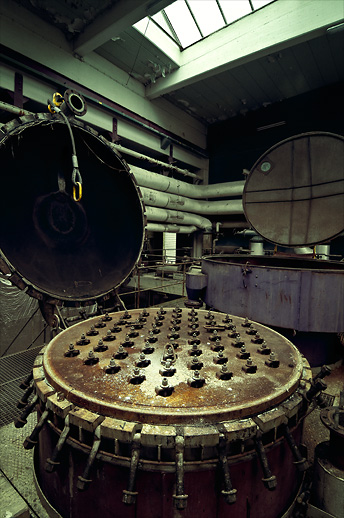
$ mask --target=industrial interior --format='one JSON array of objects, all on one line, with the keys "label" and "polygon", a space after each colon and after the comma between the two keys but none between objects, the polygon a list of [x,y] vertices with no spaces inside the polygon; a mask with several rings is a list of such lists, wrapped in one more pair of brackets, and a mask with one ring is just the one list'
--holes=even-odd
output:
[{"label": "industrial interior", "polygon": [[0,234],[0,518],[344,518],[344,0],[0,0],[0,153],[1,175]]}]

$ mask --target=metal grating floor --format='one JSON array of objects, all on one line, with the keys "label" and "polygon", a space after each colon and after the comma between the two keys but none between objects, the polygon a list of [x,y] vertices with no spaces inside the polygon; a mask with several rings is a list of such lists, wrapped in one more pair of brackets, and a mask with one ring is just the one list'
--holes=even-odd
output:
[{"label": "metal grating floor", "polygon": [[23,395],[23,390],[19,388],[20,383],[28,376],[32,369],[35,358],[42,347],[43,345],[24,351],[16,353],[0,358],[0,427],[10,423],[20,415],[21,411],[16,408],[17,403]]}]

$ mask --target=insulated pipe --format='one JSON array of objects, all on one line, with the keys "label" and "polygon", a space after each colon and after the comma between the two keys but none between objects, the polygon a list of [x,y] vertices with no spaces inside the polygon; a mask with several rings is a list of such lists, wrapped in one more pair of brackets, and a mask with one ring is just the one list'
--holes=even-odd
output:
[{"label": "insulated pipe", "polygon": [[144,187],[139,187],[143,196],[144,202],[147,205],[156,207],[173,209],[180,208],[184,211],[198,214],[213,215],[224,215],[243,214],[243,209],[242,200],[207,201],[205,200],[195,200],[174,194],[169,194]]},{"label": "insulated pipe", "polygon": [[15,115],[21,116],[26,115],[33,115],[33,113],[31,112],[10,104],[0,101],[0,110],[5,111],[11,113]]},{"label": "insulated pipe", "polygon": [[144,170],[144,169],[131,165],[130,168],[134,175],[139,186],[155,189],[159,191],[171,193],[198,199],[220,197],[241,196],[244,188],[245,181],[237,181],[222,183],[207,185],[194,185],[159,174]]},{"label": "insulated pipe", "polygon": [[[108,143],[111,145],[117,150],[122,153],[128,155],[147,161],[150,163],[161,166],[165,169],[177,172],[177,173],[200,180],[202,180],[202,178],[196,174],[184,169],[178,167],[158,160],[147,156],[140,153],[124,147],[118,144],[114,143]],[[0,102],[0,110],[8,112],[18,116],[29,115],[35,115],[34,113],[1,101]],[[76,95],[80,95],[75,92],[74,93]]]},{"label": "insulated pipe", "polygon": [[147,231],[160,232],[185,233],[188,234],[195,232],[199,229],[194,225],[183,225],[167,224],[157,223],[149,222],[146,227]]},{"label": "insulated pipe", "polygon": [[211,221],[201,216],[184,212],[179,211],[146,206],[146,213],[148,221],[166,222],[191,225],[195,225],[202,230],[211,231],[212,227]]},{"label": "insulated pipe", "polygon": [[[110,144],[117,150],[121,153],[129,155],[139,159],[144,160],[155,165],[158,165],[168,170],[174,171],[185,176],[186,176],[200,180],[202,180],[202,178],[196,174],[189,171],[185,169],[182,169],[176,166],[158,160],[147,156],[140,153],[124,147],[115,143]],[[130,165],[130,169],[134,172],[134,168],[145,173],[147,172],[143,169]],[[157,176],[161,176],[158,173]]]}]

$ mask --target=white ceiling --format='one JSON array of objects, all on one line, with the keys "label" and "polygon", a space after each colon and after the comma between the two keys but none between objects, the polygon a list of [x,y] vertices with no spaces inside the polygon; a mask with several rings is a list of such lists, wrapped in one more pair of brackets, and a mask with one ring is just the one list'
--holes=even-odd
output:
[{"label": "white ceiling", "polygon": [[[172,2],[171,0],[100,0],[95,3],[91,0],[16,0],[20,5],[61,30],[70,43],[72,51],[82,56],[90,52],[95,52],[146,86],[146,96],[152,99],[163,97],[207,125],[286,99],[344,80],[344,30],[328,31],[328,27],[344,21],[343,5],[341,0],[278,0],[210,36],[182,52],[172,47],[169,53],[169,44],[164,36],[158,47],[131,26],[146,15],[153,15]],[[292,17],[292,8],[301,9],[294,21]],[[314,20],[308,13],[313,1]],[[210,58],[215,64],[206,64],[208,49]],[[203,54],[202,60],[197,58],[198,48]],[[276,35],[280,32],[280,41],[276,41]],[[234,57],[240,51],[243,57]],[[271,19],[271,13],[275,13],[275,19]]]}]

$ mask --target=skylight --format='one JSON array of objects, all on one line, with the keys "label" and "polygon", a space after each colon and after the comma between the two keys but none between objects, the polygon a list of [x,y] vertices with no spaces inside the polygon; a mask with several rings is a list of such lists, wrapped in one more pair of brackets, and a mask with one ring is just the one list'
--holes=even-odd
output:
[{"label": "skylight", "polygon": [[[181,49],[185,48],[213,33],[275,0],[177,0],[150,18],[156,24],[178,44]],[[140,30],[142,20],[134,26]]]}]

